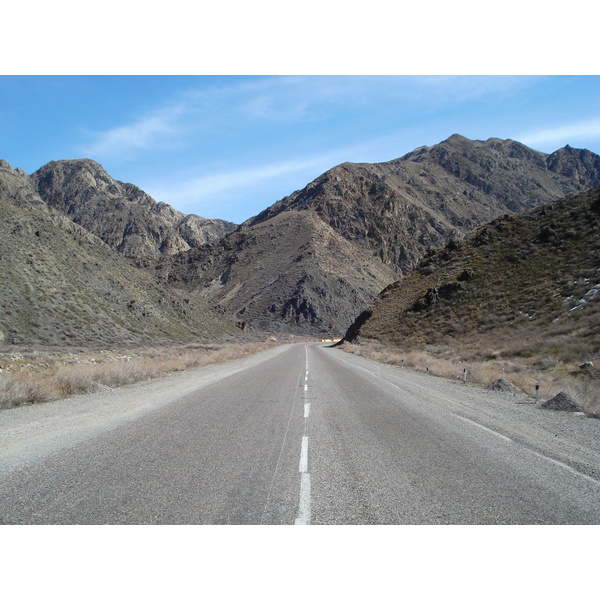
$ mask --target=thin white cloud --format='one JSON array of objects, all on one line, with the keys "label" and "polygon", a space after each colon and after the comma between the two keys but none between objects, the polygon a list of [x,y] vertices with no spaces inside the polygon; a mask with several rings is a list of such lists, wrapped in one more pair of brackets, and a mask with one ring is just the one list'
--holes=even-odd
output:
[{"label": "thin white cloud", "polygon": [[[146,183],[145,188],[155,199],[172,205],[183,211],[192,206],[202,210],[203,205],[213,207],[218,196],[238,190],[249,190],[265,182],[271,181],[283,176],[298,173],[308,174],[313,173],[315,177],[341,163],[354,160],[361,161],[361,157],[381,147],[384,143],[389,146],[396,135],[369,140],[358,144],[337,148],[325,153],[261,164],[256,166],[226,169],[207,175],[187,177],[179,171],[172,179],[162,179]],[[395,154],[381,160],[397,158]],[[270,203],[277,199],[264,198]],[[292,193],[294,189],[287,189],[286,194]],[[302,185],[309,184],[308,178]],[[412,148],[406,148],[407,152]]]},{"label": "thin white cloud", "polygon": [[537,146],[558,145],[565,143],[575,143],[580,140],[600,139],[600,118],[576,122],[555,127],[542,129],[524,134],[518,138],[523,144],[533,147]]},{"label": "thin white cloud", "polygon": [[304,160],[293,160],[228,171],[200,177],[193,177],[184,180],[180,179],[174,183],[160,183],[154,186],[148,186],[154,198],[181,207],[203,204],[203,200],[212,198],[225,192],[252,187],[265,181],[275,179],[281,176],[310,169],[320,168],[324,170],[332,166],[331,156],[323,156]]},{"label": "thin white cloud", "polygon": [[432,105],[476,101],[488,96],[496,96],[513,93],[540,81],[540,77],[510,76],[365,76],[293,76],[265,79],[235,90],[246,94],[247,102],[244,107],[247,114],[259,118],[278,120],[299,120],[327,114],[341,105],[346,109],[354,106],[377,107],[386,102],[403,103],[417,102]]},{"label": "thin white cloud", "polygon": [[180,119],[186,112],[186,107],[182,104],[175,104],[143,116],[133,123],[116,127],[105,131],[92,133],[94,140],[89,144],[83,147],[82,151],[87,155],[98,157],[117,156],[124,157],[141,150],[147,150],[151,148],[164,147],[172,143],[181,132]]},{"label": "thin white cloud", "polygon": [[[227,80],[219,86],[192,88],[178,94],[171,102],[134,119],[129,123],[120,124],[104,131],[90,132],[91,141],[80,149],[83,154],[95,158],[131,159],[144,153],[192,144],[197,148],[199,139],[210,145],[210,135],[219,135],[219,130],[234,131],[236,122],[244,129],[254,125],[279,127],[282,123],[302,123],[327,119],[344,109],[377,107],[382,100],[395,103],[400,111],[404,102],[435,106],[441,103],[470,101],[487,95],[503,93],[528,84],[531,79],[524,77],[339,76],[284,76],[276,77],[245,78],[239,81]],[[202,86],[202,78],[197,81]]]}]

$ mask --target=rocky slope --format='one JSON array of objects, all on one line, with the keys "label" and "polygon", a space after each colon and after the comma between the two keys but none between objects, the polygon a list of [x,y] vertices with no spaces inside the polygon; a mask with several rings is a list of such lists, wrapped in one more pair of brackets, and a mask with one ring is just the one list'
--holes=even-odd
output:
[{"label": "rocky slope", "polygon": [[345,341],[375,340],[387,346],[413,348],[431,345],[456,348],[465,360],[469,353],[492,360],[509,356],[534,357],[538,360],[574,362],[591,360],[600,354],[600,186],[592,190],[560,199],[538,208],[516,215],[501,217],[469,234],[463,240],[451,242],[443,249],[430,253],[413,273],[386,288],[369,308],[361,314],[345,335]]},{"label": "rocky slope", "polygon": [[420,148],[399,159],[379,164],[343,164],[330,170],[302,189],[278,202],[245,223],[237,231],[215,243],[162,260],[160,272],[163,279],[211,299],[242,322],[256,328],[288,329],[300,327],[307,332],[341,335],[352,321],[384,287],[412,270],[427,251],[501,215],[525,210],[568,194],[600,185],[600,157],[586,150],[576,150],[567,146],[547,156],[511,140],[474,141],[455,135],[435,146]]},{"label": "rocky slope", "polygon": [[135,267],[96,236],[48,206],[38,195],[26,173],[20,169],[14,170],[4,161],[0,161],[0,279],[2,286],[0,297],[0,344],[89,345],[137,344],[163,340],[193,340],[199,337],[210,338],[239,333],[230,320],[214,312],[204,300],[178,289],[169,289],[159,284],[153,276]]},{"label": "rocky slope", "polygon": [[124,255],[142,262],[155,259],[164,254],[171,255],[214,241],[234,230],[238,226],[229,222],[180,213],[167,204],[157,202],[135,185],[114,180],[98,163],[89,159],[52,161],[31,175],[32,185],[43,201],[104,241],[112,248]]},{"label": "rocky slope", "polygon": [[397,277],[396,271],[341,236],[312,212],[283,212],[266,221],[242,228],[215,244],[163,259],[160,273],[166,283],[185,288],[190,295],[200,295],[219,305],[224,312],[235,315],[239,327],[244,328],[249,324],[255,329],[271,331],[289,331],[308,334],[318,331],[335,332],[354,318],[357,306],[364,306],[379,290]]}]

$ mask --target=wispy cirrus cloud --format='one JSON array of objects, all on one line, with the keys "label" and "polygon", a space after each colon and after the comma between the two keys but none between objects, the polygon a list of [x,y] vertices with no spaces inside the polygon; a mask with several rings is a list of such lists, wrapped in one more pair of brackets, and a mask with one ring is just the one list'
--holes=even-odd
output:
[{"label": "wispy cirrus cloud", "polygon": [[529,78],[521,77],[343,76],[275,76],[267,77],[245,78],[239,81],[225,80],[207,85],[205,80],[198,78],[197,86],[181,91],[168,102],[132,119],[130,123],[121,123],[105,130],[88,132],[90,141],[79,149],[86,155],[102,158],[109,157],[132,158],[151,151],[182,147],[187,144],[198,146],[200,137],[207,144],[211,144],[210,135],[219,136],[220,130],[231,132],[237,127],[246,131],[252,127],[276,127],[324,121],[343,113],[374,110],[381,106],[392,106],[400,110],[409,103],[433,106],[441,103],[470,101],[516,89],[528,84]]},{"label": "wispy cirrus cloud", "polygon": [[290,78],[272,78],[251,79],[220,85],[206,86],[202,78],[198,78],[198,87],[192,87],[185,91],[179,91],[171,100],[132,118],[130,122],[122,123],[101,131],[86,131],[89,141],[78,148],[84,155],[102,158],[136,158],[144,153],[181,147],[190,144],[197,147],[201,138],[207,145],[211,144],[210,136],[219,136],[220,130],[231,131],[238,125],[245,128],[259,124],[301,121],[314,106],[314,99],[309,102],[300,99],[291,92],[296,86]]},{"label": "wispy cirrus cloud", "polygon": [[521,142],[531,147],[551,145],[559,145],[565,143],[576,143],[577,141],[595,139],[600,138],[600,118],[596,118],[583,121],[579,121],[554,127],[550,127],[528,132],[522,135],[518,138]]},{"label": "wispy cirrus cloud", "polygon": [[185,104],[178,103],[159,109],[147,114],[143,115],[131,123],[114,127],[104,131],[88,133],[93,139],[80,148],[87,155],[101,157],[111,156],[109,157],[119,156],[123,158],[151,149],[167,147],[177,142],[177,138],[182,132],[182,124],[181,120],[187,110]]},{"label": "wispy cirrus cloud", "polygon": [[331,167],[335,155],[326,155],[309,158],[276,162],[238,169],[227,170],[208,175],[187,178],[178,176],[175,181],[159,183],[155,185],[149,184],[147,188],[155,198],[181,207],[190,206],[196,206],[202,211],[203,200],[217,196],[221,194],[226,194],[295,173],[299,173],[314,169],[325,170]]}]

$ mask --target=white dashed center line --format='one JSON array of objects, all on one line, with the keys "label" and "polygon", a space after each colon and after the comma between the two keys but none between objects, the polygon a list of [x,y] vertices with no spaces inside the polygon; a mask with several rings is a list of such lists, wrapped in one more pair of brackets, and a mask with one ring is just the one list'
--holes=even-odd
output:
[{"label": "white dashed center line", "polygon": [[311,490],[310,473],[302,473],[301,478],[299,509],[298,516],[295,521],[295,525],[306,525],[310,524],[311,512],[311,499],[310,501]]},{"label": "white dashed center line", "polygon": [[303,436],[302,438],[301,453],[299,465],[299,469],[300,473],[304,473],[308,472],[308,436]]},{"label": "white dashed center line", "polygon": [[304,435],[302,436],[299,469],[301,475],[299,501],[299,506],[298,515],[295,521],[295,525],[306,525],[310,524],[311,514],[311,483],[310,474],[308,471],[308,444],[309,438],[307,434],[308,424],[308,420],[310,413],[310,404],[307,400],[306,393],[308,390],[308,379],[309,375],[308,358],[308,350],[305,346],[306,359],[305,363],[304,398]]}]

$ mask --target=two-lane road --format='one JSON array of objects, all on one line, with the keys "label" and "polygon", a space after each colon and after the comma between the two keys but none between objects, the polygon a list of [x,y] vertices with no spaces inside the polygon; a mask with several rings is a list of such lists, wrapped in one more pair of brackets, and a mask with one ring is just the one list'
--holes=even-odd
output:
[{"label": "two-lane road", "polygon": [[261,355],[92,396],[75,398],[46,405],[17,408],[0,413],[0,518],[4,523],[123,524],[387,524],[600,523],[599,421],[543,411],[529,404],[519,404],[500,394],[383,365],[315,343],[279,347]]}]

